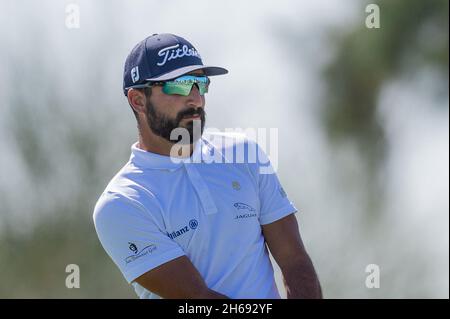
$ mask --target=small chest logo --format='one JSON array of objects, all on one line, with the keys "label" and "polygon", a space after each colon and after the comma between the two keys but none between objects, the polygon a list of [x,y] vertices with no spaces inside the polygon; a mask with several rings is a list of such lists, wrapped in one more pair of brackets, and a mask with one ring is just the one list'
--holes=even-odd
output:
[{"label": "small chest logo", "polygon": [[236,204],[235,202],[233,206],[239,210],[247,210],[251,212],[255,212],[255,209],[249,205],[245,204],[246,203],[237,202]]},{"label": "small chest logo", "polygon": [[256,211],[254,208],[247,204],[239,202],[238,202],[233,205],[239,212],[235,217],[234,219],[244,219],[248,218],[257,217]]},{"label": "small chest logo", "polygon": [[241,186],[239,182],[237,181],[233,181],[232,184],[232,188],[235,190],[239,191],[241,188]]}]

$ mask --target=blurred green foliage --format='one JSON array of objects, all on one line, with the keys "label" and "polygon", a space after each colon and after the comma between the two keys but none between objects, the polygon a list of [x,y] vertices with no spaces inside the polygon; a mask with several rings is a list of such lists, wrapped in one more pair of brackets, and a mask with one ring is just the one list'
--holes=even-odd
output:
[{"label": "blurred green foliage", "polygon": [[332,144],[338,147],[342,141],[352,141],[366,162],[369,175],[374,176],[384,161],[387,147],[384,130],[377,116],[377,99],[384,84],[391,80],[422,70],[424,66],[432,67],[439,73],[442,81],[436,84],[441,86],[440,91],[448,97],[448,72],[449,2],[445,0],[384,0],[366,2],[378,4],[380,11],[380,29],[368,29],[363,22],[358,27],[347,34],[333,34],[337,52],[324,74],[327,85],[326,103],[321,114],[325,129]]},{"label": "blurred green foliage", "polygon": [[[1,275],[0,298],[135,298],[136,294],[123,278],[121,273],[106,254],[98,240],[92,220],[92,212],[97,199],[111,176],[101,176],[101,166],[104,161],[97,161],[97,157],[102,155],[96,151],[102,138],[95,131],[99,128],[93,122],[90,129],[83,129],[76,123],[66,123],[69,134],[55,137],[63,140],[67,147],[66,151],[72,153],[70,162],[56,164],[70,170],[77,170],[79,180],[69,181],[60,179],[57,183],[62,187],[70,187],[73,183],[77,184],[76,191],[72,193],[69,200],[62,198],[51,182],[55,177],[51,169],[55,165],[46,146],[50,142],[42,140],[41,132],[46,123],[56,123],[47,118],[43,119],[36,116],[32,119],[33,107],[22,100],[19,108],[14,109],[11,118],[11,125],[14,129],[18,147],[24,161],[30,181],[35,189],[33,196],[23,193],[23,200],[33,201],[32,214],[40,217],[32,219],[34,224],[26,231],[21,231],[21,225],[13,222],[14,212],[14,205],[6,205],[8,201],[3,201],[0,240],[0,271]],[[64,271],[69,264],[77,264],[80,268],[80,288],[69,289],[65,286],[66,278],[69,274]],[[63,106],[62,101],[54,100],[55,105]],[[24,219],[23,228],[29,227]],[[123,150],[129,150],[126,145]],[[56,114],[46,116],[59,116]],[[122,161],[126,160],[126,154]]]},{"label": "blurred green foliage", "polygon": [[[373,231],[383,216],[386,192],[383,176],[383,168],[389,152],[389,143],[384,126],[378,113],[378,99],[383,88],[392,81],[402,79],[408,81],[425,70],[433,70],[439,80],[435,82],[436,98],[448,101],[449,29],[449,2],[445,0],[380,0],[378,1],[365,1],[361,9],[371,3],[378,4],[380,12],[380,28],[367,28],[364,20],[348,32],[330,31],[330,38],[337,49],[329,65],[324,69],[323,76],[325,87],[325,102],[322,106],[319,117],[331,146],[336,152],[344,146],[353,148],[363,164],[363,170],[350,167],[344,163],[335,163],[336,167],[342,171],[340,184],[346,192],[354,192],[352,184],[356,177],[359,185],[364,185],[366,197],[364,206],[360,210],[366,214],[365,224],[367,231]],[[395,101],[392,101],[392,108],[396,108]],[[369,16],[369,11],[363,17]]]}]

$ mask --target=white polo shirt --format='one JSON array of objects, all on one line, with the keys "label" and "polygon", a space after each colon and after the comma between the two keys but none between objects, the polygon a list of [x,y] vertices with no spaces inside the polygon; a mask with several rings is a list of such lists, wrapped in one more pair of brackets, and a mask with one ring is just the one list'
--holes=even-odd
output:
[{"label": "white polo shirt", "polygon": [[[98,236],[105,250],[119,268],[128,282],[133,284],[136,292],[140,298],[161,298],[133,281],[139,276],[158,266],[183,255],[187,256],[202,276],[209,288],[232,298],[280,298],[275,282],[273,270],[260,226],[268,224],[298,211],[286,196],[275,173],[269,174],[262,173],[263,169],[271,168],[267,158],[257,144],[241,136],[220,133],[202,137],[196,145],[191,158],[176,162],[168,156],[164,156],[142,150],[133,144],[131,158],[110,182],[96,204],[93,217]],[[238,151],[244,149],[244,162],[236,163]],[[251,155],[256,146],[259,160],[253,161]]]}]

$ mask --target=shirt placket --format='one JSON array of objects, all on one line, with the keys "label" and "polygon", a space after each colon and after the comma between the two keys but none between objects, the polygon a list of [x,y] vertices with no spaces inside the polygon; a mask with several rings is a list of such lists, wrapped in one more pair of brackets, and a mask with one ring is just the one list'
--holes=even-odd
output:
[{"label": "shirt placket", "polygon": [[218,211],[217,207],[211,195],[209,188],[195,166],[195,164],[184,164],[189,178],[201,202],[203,208],[206,215],[216,214]]}]

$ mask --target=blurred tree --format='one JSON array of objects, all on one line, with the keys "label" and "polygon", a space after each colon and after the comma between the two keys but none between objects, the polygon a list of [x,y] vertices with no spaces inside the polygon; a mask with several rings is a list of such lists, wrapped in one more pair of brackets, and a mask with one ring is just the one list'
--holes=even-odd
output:
[{"label": "blurred tree", "polygon": [[[111,105],[124,103],[119,90],[120,102],[111,96],[111,83],[105,80],[99,81],[110,67],[111,46],[89,45],[87,33],[83,34],[83,45],[78,52],[76,46],[79,34],[68,32],[63,40],[64,46],[73,48],[72,55],[64,56],[64,65],[58,65],[57,53],[49,54],[56,41],[53,35],[52,25],[39,23],[39,17],[30,11],[30,16],[20,20],[29,22],[21,29],[14,29],[18,38],[23,37],[27,39],[19,49],[25,54],[19,54],[13,45],[5,41],[2,47],[6,62],[2,72],[9,80],[1,83],[5,94],[1,98],[6,129],[10,133],[11,139],[9,152],[14,153],[19,172],[6,169],[6,174],[0,181],[0,201],[2,205],[0,216],[0,298],[137,298],[131,286],[126,283],[119,271],[101,246],[96,234],[92,220],[93,209],[97,199],[108,181],[129,156],[128,137],[107,133],[117,126],[118,118],[111,109]],[[98,6],[109,25],[97,30],[94,38],[106,38],[114,34],[116,42],[124,42],[122,27],[115,20],[117,9],[113,3],[107,6]],[[77,264],[80,268],[80,288],[68,289],[65,284],[67,274],[65,270],[68,264]],[[82,78],[74,78],[68,71],[67,66],[75,56],[75,63],[89,70]],[[15,174],[23,176],[18,183]],[[108,156],[113,157],[113,161],[107,162]],[[113,147],[117,144],[125,147]]]},{"label": "blurred tree", "polygon": [[379,195],[383,192],[381,183],[377,183],[377,175],[386,157],[387,145],[384,129],[377,116],[377,100],[383,85],[396,78],[411,76],[427,67],[432,69],[442,81],[436,82],[437,90],[442,98],[448,99],[448,26],[449,2],[445,0],[381,0],[372,2],[380,7],[380,29],[368,29],[363,21],[348,33],[334,37],[337,52],[325,71],[326,87],[326,102],[319,115],[332,145],[338,148],[350,141],[365,164],[368,195],[368,212],[383,211],[377,208],[381,203]]},{"label": "blurred tree", "polygon": [[349,139],[354,141],[361,155],[365,158],[370,174],[375,173],[384,159],[386,148],[383,128],[378,121],[376,111],[378,97],[383,84],[396,77],[420,69],[425,65],[433,67],[441,76],[441,92],[448,94],[448,16],[449,2],[445,0],[433,0],[427,1],[415,0],[374,1],[380,8],[382,26],[378,29],[367,29],[364,24],[342,37],[338,37],[337,53],[325,72],[327,84],[327,103],[323,109],[321,116],[330,140],[336,143]]}]

